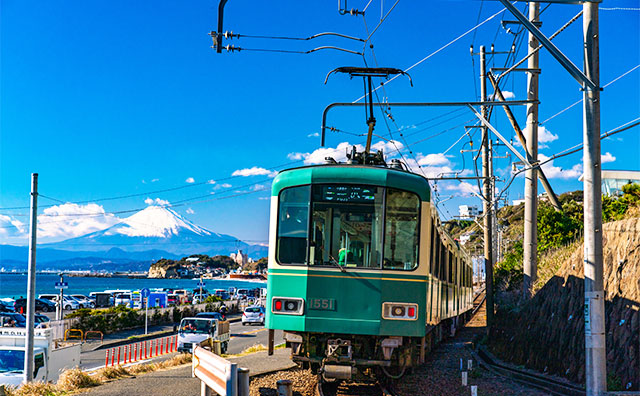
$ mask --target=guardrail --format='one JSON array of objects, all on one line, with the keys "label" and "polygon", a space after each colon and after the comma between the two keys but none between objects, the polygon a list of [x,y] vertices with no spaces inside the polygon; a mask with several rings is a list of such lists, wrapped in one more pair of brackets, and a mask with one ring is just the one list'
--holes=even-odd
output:
[{"label": "guardrail", "polygon": [[84,338],[84,332],[80,329],[66,329],[64,335],[64,341],[66,341],[71,338],[77,338],[82,342]]},{"label": "guardrail", "polygon": [[201,379],[201,396],[210,396],[212,391],[221,396],[249,396],[249,369],[238,368],[236,363],[232,363],[225,359],[209,351],[202,347],[196,345],[193,350],[192,367],[192,376]]},{"label": "guardrail", "polygon": [[170,336],[156,339],[143,341],[107,349],[105,359],[105,367],[114,366],[131,363],[171,353],[176,352],[177,348],[177,336]]}]

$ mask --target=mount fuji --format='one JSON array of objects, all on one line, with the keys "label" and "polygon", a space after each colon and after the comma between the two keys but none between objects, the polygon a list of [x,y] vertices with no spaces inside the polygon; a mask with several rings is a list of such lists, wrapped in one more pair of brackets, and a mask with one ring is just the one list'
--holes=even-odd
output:
[{"label": "mount fuji", "polygon": [[[174,259],[194,254],[205,254],[210,256],[225,255],[241,250],[250,257],[256,259],[267,256],[268,247],[260,244],[250,244],[230,235],[216,233],[199,226],[167,207],[159,206],[150,206],[105,229],[55,243],[39,244],[37,255],[39,269],[86,269],[116,271],[127,270],[147,270],[150,262],[163,258]],[[0,245],[0,267],[11,269],[21,269],[25,267],[28,255],[28,247],[22,246]]]},{"label": "mount fuji", "polygon": [[227,255],[240,249],[252,257],[258,258],[266,256],[267,246],[249,244],[229,235],[216,233],[199,226],[186,219],[172,209],[164,206],[150,206],[108,228],[78,237],[47,245],[52,248],[70,251],[104,251],[110,248],[117,248],[127,252],[140,252],[154,249],[164,251],[175,255],[204,254],[212,255],[221,254]]}]

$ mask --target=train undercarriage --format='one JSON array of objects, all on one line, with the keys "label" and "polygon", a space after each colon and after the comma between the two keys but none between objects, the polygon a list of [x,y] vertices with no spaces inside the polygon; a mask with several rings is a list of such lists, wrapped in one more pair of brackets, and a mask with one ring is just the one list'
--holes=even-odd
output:
[{"label": "train undercarriage", "polygon": [[344,334],[285,332],[286,345],[292,349],[292,360],[304,368],[310,368],[312,372],[321,376],[325,381],[344,380],[367,380],[385,378],[398,379],[411,368],[419,364],[419,354],[422,338],[394,336],[377,336]]}]

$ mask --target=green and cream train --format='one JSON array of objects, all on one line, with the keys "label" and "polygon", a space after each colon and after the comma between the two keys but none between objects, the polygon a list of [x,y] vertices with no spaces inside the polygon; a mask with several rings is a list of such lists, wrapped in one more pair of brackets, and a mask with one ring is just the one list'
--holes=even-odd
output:
[{"label": "green and cream train", "polygon": [[418,364],[431,344],[454,328],[473,306],[472,267],[469,258],[443,230],[431,199],[428,181],[424,177],[395,167],[334,163],[286,170],[278,174],[272,184],[271,215],[269,245],[267,312],[266,328],[283,330],[294,361],[320,374],[326,379],[398,378],[409,368]]}]

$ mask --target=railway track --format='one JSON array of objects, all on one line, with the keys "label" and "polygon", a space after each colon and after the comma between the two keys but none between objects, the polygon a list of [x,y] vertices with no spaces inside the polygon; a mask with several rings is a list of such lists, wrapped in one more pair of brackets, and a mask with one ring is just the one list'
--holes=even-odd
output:
[{"label": "railway track", "polygon": [[378,382],[374,382],[368,383],[364,382],[356,383],[346,383],[342,382],[338,383],[330,383],[324,382],[319,378],[316,386],[315,395],[318,396],[398,396],[390,387],[383,385]]}]

